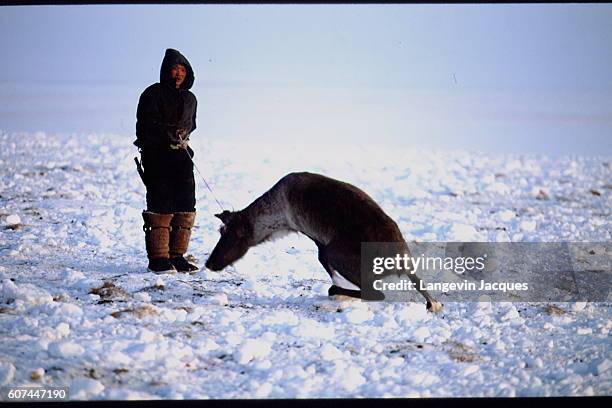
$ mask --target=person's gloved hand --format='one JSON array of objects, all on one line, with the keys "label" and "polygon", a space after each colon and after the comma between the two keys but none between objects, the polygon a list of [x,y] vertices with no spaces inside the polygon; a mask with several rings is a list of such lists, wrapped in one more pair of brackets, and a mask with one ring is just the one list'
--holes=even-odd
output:
[{"label": "person's gloved hand", "polygon": [[170,147],[173,149],[187,149],[188,145],[188,134],[187,129],[183,128],[178,128],[171,139],[171,143]]}]

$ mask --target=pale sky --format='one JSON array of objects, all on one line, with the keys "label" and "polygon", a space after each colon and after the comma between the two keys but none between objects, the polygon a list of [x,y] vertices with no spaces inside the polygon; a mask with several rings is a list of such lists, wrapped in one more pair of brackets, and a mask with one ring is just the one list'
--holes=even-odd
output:
[{"label": "pale sky", "polygon": [[507,151],[544,152],[549,151],[612,154],[612,4],[437,5],[346,5],[105,5],[0,7],[0,48],[4,61],[0,70],[0,129],[57,132],[112,132],[133,135],[135,111],[139,93],[158,79],[160,63],[166,47],[178,48],[191,62],[197,75],[193,91],[199,99],[198,132],[212,139],[277,140],[299,139],[391,143]]}]

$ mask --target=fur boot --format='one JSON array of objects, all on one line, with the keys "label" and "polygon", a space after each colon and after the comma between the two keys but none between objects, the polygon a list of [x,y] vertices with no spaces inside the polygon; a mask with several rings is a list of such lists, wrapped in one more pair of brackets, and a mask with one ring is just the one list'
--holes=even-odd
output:
[{"label": "fur boot", "polygon": [[198,267],[188,262],[183,256],[187,251],[189,242],[191,235],[191,230],[194,224],[196,212],[177,212],[172,219],[171,224],[170,240],[169,251],[170,261],[179,272],[190,272],[198,270]]},{"label": "fur boot", "polygon": [[169,260],[169,245],[171,228],[170,224],[174,214],[162,214],[146,211],[142,212],[144,223],[143,229],[145,233],[145,239],[147,254],[149,261],[148,269],[155,273],[173,273],[177,270]]}]

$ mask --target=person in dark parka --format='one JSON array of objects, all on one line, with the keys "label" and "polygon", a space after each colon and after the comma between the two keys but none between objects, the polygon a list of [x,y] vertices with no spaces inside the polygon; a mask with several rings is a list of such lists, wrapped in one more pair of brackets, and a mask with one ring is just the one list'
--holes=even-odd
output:
[{"label": "person in dark parka", "polygon": [[197,270],[197,266],[188,262],[184,257],[187,250],[196,213],[195,186],[192,158],[195,154],[188,144],[190,134],[196,129],[196,115],[197,101],[195,95],[189,91],[194,82],[194,73],[189,61],[177,50],[167,49],[160,69],[160,82],[150,86],[141,94],[137,108],[136,139],[134,143],[139,149],[144,169],[147,208],[143,213],[146,249],[149,261],[148,269],[157,273],[166,273],[175,271],[186,272]]}]

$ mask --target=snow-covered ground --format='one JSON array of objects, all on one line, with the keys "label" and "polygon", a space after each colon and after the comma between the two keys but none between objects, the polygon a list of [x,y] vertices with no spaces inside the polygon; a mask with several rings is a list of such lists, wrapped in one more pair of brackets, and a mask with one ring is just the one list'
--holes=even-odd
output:
[{"label": "snow-covered ground", "polygon": [[[331,302],[325,294],[331,282],[317,260],[315,245],[297,234],[253,249],[234,266],[218,273],[201,269],[197,274],[157,275],[147,272],[141,214],[145,190],[135,171],[132,135],[52,135],[3,132],[0,141],[0,385],[70,386],[71,399],[350,397],[408,397],[612,395],[611,318],[610,303],[446,303],[442,314],[426,314],[424,303]],[[197,140],[192,141],[198,166],[226,208],[242,209],[289,171],[310,170],[353,183],[368,192],[399,225],[407,241],[612,241],[610,223],[612,196],[612,157],[556,157],[411,150],[360,146],[259,145]],[[217,205],[199,179],[196,225],[189,251],[201,267],[218,238]]]}]

